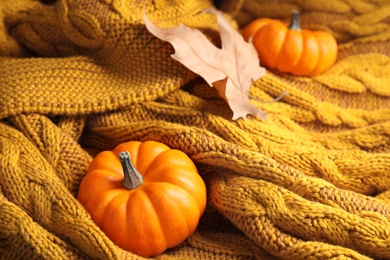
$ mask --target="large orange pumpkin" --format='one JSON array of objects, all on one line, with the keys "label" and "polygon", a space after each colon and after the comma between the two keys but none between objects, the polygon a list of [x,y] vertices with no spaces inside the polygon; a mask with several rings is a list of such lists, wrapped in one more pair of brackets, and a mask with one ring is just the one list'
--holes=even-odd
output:
[{"label": "large orange pumpkin", "polygon": [[87,174],[83,179],[79,188],[78,199],[91,215],[94,221],[114,243],[124,249],[145,257],[154,256],[160,254],[166,250],[180,244],[194,232],[203,213],[206,205],[206,187],[193,162],[184,152],[170,148],[162,143],[151,141],[143,142],[131,141],[119,145],[112,151],[103,151],[94,158],[89,167]]},{"label": "large orange pumpkin", "polygon": [[281,72],[302,76],[313,76],[322,73],[332,66],[336,60],[338,51],[338,46],[334,37],[329,33],[322,31],[313,31],[301,29],[300,24],[300,15],[298,11],[293,11],[291,21],[289,26],[281,21],[267,18],[260,18],[253,21],[243,30],[243,38],[248,41],[251,39],[258,53],[261,65],[268,68],[277,70]]}]

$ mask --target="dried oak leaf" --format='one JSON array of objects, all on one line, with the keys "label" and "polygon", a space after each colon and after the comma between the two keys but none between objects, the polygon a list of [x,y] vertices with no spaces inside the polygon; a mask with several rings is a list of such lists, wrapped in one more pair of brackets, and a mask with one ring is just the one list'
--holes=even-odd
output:
[{"label": "dried oak leaf", "polygon": [[265,74],[265,69],[260,66],[258,55],[252,43],[246,42],[238,31],[235,30],[219,11],[208,9],[206,12],[215,14],[220,31],[220,35],[223,48],[219,48],[212,44],[202,32],[196,29],[187,27],[181,23],[178,27],[170,28],[161,28],[153,24],[144,13],[143,18],[147,29],[155,36],[162,40],[171,43],[176,52],[170,56],[203,78],[211,86],[215,87],[222,98],[225,99],[233,112],[233,121],[241,117],[245,119],[248,114],[257,115],[266,120],[265,112],[253,106],[249,99],[249,89],[253,82],[261,77]]}]

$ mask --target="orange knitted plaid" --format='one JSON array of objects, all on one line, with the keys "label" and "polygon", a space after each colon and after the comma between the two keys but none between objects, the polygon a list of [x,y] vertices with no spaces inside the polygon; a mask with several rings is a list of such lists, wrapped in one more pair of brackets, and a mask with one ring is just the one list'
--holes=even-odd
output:
[{"label": "orange knitted plaid", "polygon": [[[79,185],[93,156],[103,150],[108,150],[123,142],[133,140],[156,140],[183,151],[195,162],[208,190],[207,208],[195,233],[182,244],[163,253],[158,259],[390,259],[390,0],[325,0],[313,1],[243,0],[239,1],[169,0],[140,1],[136,0],[59,0],[50,5],[30,0],[2,0],[0,7],[0,259],[141,259],[136,255],[120,249],[95,225],[90,216],[76,199]],[[151,20],[158,20],[160,26],[171,27],[181,23],[202,30],[216,45],[220,40],[214,15],[200,11],[214,6],[225,12],[238,30],[257,17],[266,17],[287,20],[292,9],[300,10],[303,28],[328,31],[335,36],[340,47],[337,61],[326,73],[313,77],[298,77],[271,71],[251,85],[250,96],[253,104],[268,113],[267,121],[250,116],[245,120],[231,120],[232,113],[225,101],[200,78],[171,58],[172,46],[148,33],[141,19],[144,8]],[[284,91],[290,93],[278,103],[264,103],[259,100],[271,100]]]}]

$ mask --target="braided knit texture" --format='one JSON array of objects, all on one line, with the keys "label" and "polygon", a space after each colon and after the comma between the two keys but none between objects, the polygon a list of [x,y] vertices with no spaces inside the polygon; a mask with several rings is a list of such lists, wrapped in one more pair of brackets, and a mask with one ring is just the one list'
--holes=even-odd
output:
[{"label": "braided knit texture", "polygon": [[[0,259],[141,259],[135,255],[119,248],[95,225],[90,216],[76,199],[79,185],[93,156],[100,151],[113,149],[117,144],[132,140],[154,140],[183,151],[195,162],[208,190],[208,206],[195,233],[182,244],[155,258],[165,259],[390,259],[390,0],[324,0],[312,1],[244,0],[240,1],[170,0],[141,1],[137,0],[58,0],[52,6],[29,0],[1,0],[0,8]],[[142,15],[144,8],[150,20],[159,22],[159,26],[171,27],[183,24],[200,29],[218,46],[220,40],[215,16],[200,11],[214,6],[226,13],[234,27],[240,29],[257,17],[269,17],[287,21],[292,9],[300,10],[302,27],[314,30],[320,29],[332,33],[339,43],[339,54],[336,64],[323,74],[315,77],[296,77],[271,71],[252,85],[250,91],[251,103],[268,113],[267,122],[249,115],[246,120],[231,121],[232,113],[225,101],[199,77],[171,58],[173,46],[154,37],[143,26]],[[271,100],[284,91],[290,93],[277,103],[265,103],[260,100]]]}]

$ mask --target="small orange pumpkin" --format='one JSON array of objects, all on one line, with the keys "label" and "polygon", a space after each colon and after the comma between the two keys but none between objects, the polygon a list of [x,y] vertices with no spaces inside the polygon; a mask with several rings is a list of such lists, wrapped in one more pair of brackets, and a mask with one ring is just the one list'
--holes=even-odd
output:
[{"label": "small orange pumpkin", "polygon": [[254,45],[258,53],[261,65],[271,69],[275,69],[281,72],[302,76],[313,76],[322,73],[332,66],[336,60],[338,51],[338,46],[334,37],[329,33],[322,31],[311,31],[300,28],[300,13],[297,11],[293,11],[291,21],[289,27],[281,21],[267,18],[260,18],[253,21],[243,30],[243,36],[245,40],[249,41],[251,37]]},{"label": "small orange pumpkin", "polygon": [[113,151],[104,151],[98,154],[91,162],[87,173],[80,184],[78,199],[91,215],[93,220],[114,243],[124,249],[145,257],[154,256],[160,254],[166,250],[180,244],[194,232],[205,209],[206,203],[206,187],[193,162],[184,152],[170,148],[162,143],[151,141],[142,142],[132,141],[118,145]]}]

